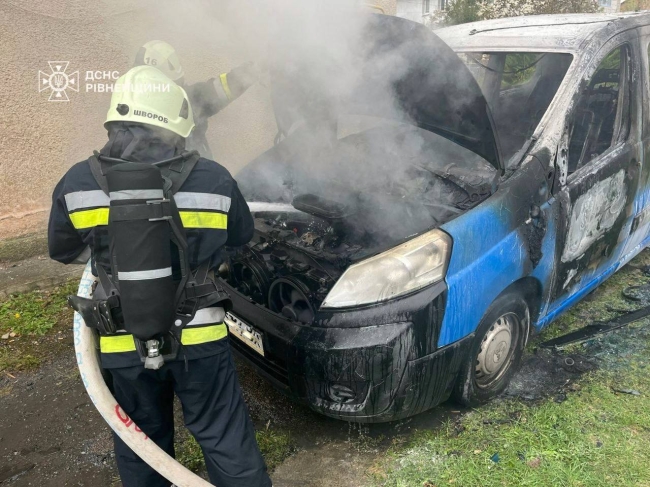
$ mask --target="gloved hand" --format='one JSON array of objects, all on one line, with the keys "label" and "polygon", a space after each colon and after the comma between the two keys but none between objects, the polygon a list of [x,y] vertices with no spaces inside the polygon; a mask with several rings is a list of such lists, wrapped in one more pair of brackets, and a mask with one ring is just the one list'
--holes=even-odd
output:
[{"label": "gloved hand", "polygon": [[250,87],[259,81],[261,74],[260,70],[254,62],[247,62],[236,67],[227,74],[227,81],[233,98],[237,98],[242,94]]}]

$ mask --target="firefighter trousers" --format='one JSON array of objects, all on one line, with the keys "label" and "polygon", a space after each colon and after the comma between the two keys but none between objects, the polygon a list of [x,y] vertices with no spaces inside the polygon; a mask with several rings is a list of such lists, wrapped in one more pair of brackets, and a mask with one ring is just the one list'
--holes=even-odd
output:
[{"label": "firefighter trousers", "polygon": [[[185,425],[202,448],[210,481],[219,487],[270,487],[271,482],[256,441],[254,429],[241,393],[230,348],[222,353],[204,358],[189,360],[186,365],[184,361],[175,361],[167,363],[157,371],[146,369],[142,366],[109,369],[113,382],[112,387],[116,399],[122,408],[147,436],[170,455],[174,456],[174,433],[173,400],[174,393],[179,397],[182,407]],[[115,452],[118,468],[124,487],[169,487],[170,483],[139,458],[118,436],[114,435]]]}]

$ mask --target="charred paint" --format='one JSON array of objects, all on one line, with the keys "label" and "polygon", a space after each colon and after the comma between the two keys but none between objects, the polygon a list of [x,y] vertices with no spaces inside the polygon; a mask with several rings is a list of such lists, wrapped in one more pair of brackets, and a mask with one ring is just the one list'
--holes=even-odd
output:
[{"label": "charred paint", "polygon": [[530,158],[510,179],[503,183],[495,195],[480,206],[442,227],[454,238],[454,248],[446,279],[449,289],[447,308],[454,309],[454,313],[446,313],[438,345],[442,347],[457,341],[473,332],[490,304],[507,288],[515,282],[530,275],[543,258],[544,240],[546,232],[546,217],[538,206],[546,193],[542,188],[546,188],[546,172],[537,159]]},{"label": "charred paint", "polygon": [[[319,224],[303,230],[290,224],[290,220],[258,223],[254,261],[261,265],[261,275],[269,281],[289,275],[298,276],[314,311],[313,319],[304,323],[268,308],[268,303],[228,286],[236,314],[263,332],[264,358],[233,337],[233,347],[285,393],[310,405],[314,410],[339,419],[364,422],[386,421],[406,417],[434,406],[448,397],[462,363],[467,360],[475,329],[491,303],[502,293],[519,292],[525,296],[537,329],[546,325],[605,280],[650,242],[649,192],[650,168],[636,163],[643,160],[638,113],[631,112],[630,140],[597,160],[581,173],[569,174],[570,119],[601,50],[614,48],[608,44],[615,35],[629,35],[620,41],[635,43],[632,29],[650,23],[648,15],[591,22],[577,26],[567,18],[563,27],[553,30],[553,36],[543,36],[552,27],[532,25],[539,20],[505,20],[503,30],[514,28],[527,35],[482,36],[479,28],[473,36],[459,34],[467,25],[449,29],[452,45],[468,52],[490,52],[490,41],[494,50],[532,48],[552,52],[572,52],[575,57],[565,82],[527,147],[533,157],[520,153],[524,163],[512,167],[489,198],[438,225],[453,237],[453,249],[445,281],[388,303],[334,311],[319,309],[321,298],[350,262],[377,252],[379,248],[348,246],[343,252],[317,246],[334,234]],[[271,212],[291,212],[287,207],[266,209]],[[276,226],[287,223],[286,233]],[[456,182],[469,184],[467,177]]]},{"label": "charred paint", "polygon": [[[399,401],[423,405],[414,392],[430,390],[412,382],[405,383],[402,379],[438,357],[436,343],[443,314],[446,292],[443,283],[390,303],[341,312],[319,312],[312,324],[302,324],[288,319],[251,300],[225,284],[233,299],[233,305],[238,316],[255,326],[264,333],[265,358],[261,357],[235,338],[231,339],[234,350],[251,362],[283,392],[326,415],[358,421],[380,421],[393,419],[399,414],[406,416],[414,413],[399,406]],[[444,400],[445,386],[436,397],[438,402]],[[448,351],[440,355],[440,360],[449,361]],[[451,376],[455,371],[439,365]],[[418,381],[432,380],[421,376]],[[428,357],[428,361],[421,361],[421,357]],[[436,405],[432,401],[428,407]]]},{"label": "charred paint", "polygon": [[561,258],[562,262],[568,262],[581,258],[588,248],[601,238],[614,226],[625,206],[627,197],[625,172],[622,168],[615,175],[598,182],[585,193],[578,198],[572,208],[565,246]]}]

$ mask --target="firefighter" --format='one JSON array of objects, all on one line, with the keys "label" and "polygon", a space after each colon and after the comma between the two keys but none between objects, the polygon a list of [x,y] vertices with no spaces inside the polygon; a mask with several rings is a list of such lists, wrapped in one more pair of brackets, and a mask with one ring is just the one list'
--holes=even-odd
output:
[{"label": "firefighter", "polygon": [[[152,257],[152,250],[136,241],[127,254],[116,255],[108,250],[116,237],[113,222],[117,213],[113,200],[136,198],[133,187],[119,195],[108,192],[102,184],[104,172],[97,172],[97,167],[111,176],[104,165],[116,160],[126,167],[120,174],[140,174],[127,168],[149,167],[168,159],[186,161],[166,174],[179,179],[184,167],[192,167],[173,196],[185,235],[188,250],[185,254],[191,270],[204,268],[209,275],[220,263],[220,248],[246,244],[253,236],[253,219],[235,181],[226,169],[217,163],[184,150],[185,142],[195,124],[186,92],[157,69],[146,65],[132,69],[116,82],[105,124],[109,140],[97,155],[73,166],[63,177],[54,190],[48,233],[49,255],[55,260],[67,264],[83,257],[89,247],[94,275],[110,277],[112,266],[119,260],[124,271],[126,259],[145,262]],[[134,335],[128,334],[129,324],[124,318],[124,328],[111,333],[100,333],[99,344],[102,367],[111,374],[113,394],[120,405],[149,438],[174,457],[173,393],[181,400],[185,425],[201,446],[211,482],[221,487],[265,487],[271,484],[239,386],[228,341],[223,307],[212,306],[196,310],[191,322],[178,333],[178,356],[146,369]],[[135,454],[114,434],[116,460],[124,487],[168,487],[169,483]],[[147,294],[147,283],[160,276],[137,277]],[[128,284],[133,285],[136,273],[115,272],[123,286],[122,274],[130,274]],[[93,295],[107,295],[103,279]],[[121,299],[134,301],[141,297],[121,295]],[[116,308],[111,308],[111,315],[117,323]],[[151,220],[146,217],[137,224],[148,224]],[[156,196],[148,189],[147,200]],[[136,237],[146,239],[147,231]],[[163,250],[170,245],[163,242]]]},{"label": "firefighter", "polygon": [[245,63],[228,72],[204,82],[187,85],[184,78],[184,71],[174,48],[166,42],[158,40],[153,40],[144,44],[137,53],[135,60],[135,66],[142,65],[149,65],[157,68],[186,90],[194,111],[194,120],[196,127],[193,132],[187,140],[186,146],[187,150],[198,150],[201,155],[207,158],[212,158],[206,135],[209,119],[223,109],[229,104],[240,96],[258,81],[257,69],[253,63]]}]

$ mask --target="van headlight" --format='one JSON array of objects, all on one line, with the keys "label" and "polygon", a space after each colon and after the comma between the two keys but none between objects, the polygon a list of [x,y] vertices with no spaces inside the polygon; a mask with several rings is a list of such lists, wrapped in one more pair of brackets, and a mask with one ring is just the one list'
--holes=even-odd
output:
[{"label": "van headlight", "polygon": [[442,280],[445,276],[451,250],[451,237],[441,230],[436,229],[387,251],[352,265],[343,274],[330,291],[322,304],[321,308],[341,308],[381,302],[415,291]]}]

